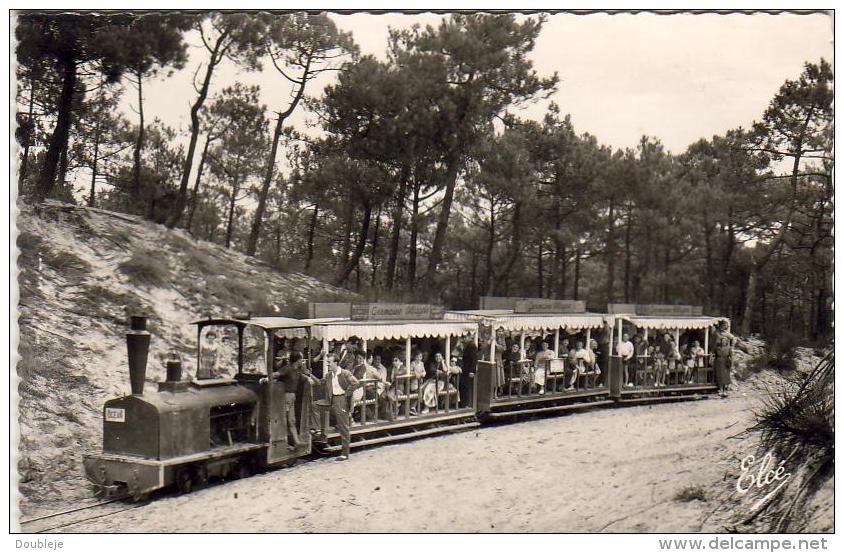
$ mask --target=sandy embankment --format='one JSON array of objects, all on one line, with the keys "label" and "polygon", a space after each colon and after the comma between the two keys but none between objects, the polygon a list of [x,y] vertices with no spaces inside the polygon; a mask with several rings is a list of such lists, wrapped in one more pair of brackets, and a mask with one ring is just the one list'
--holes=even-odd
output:
[{"label": "sandy embankment", "polygon": [[[752,423],[751,407],[758,394],[747,384],[727,399],[715,398],[693,402],[599,410],[492,427],[356,452],[349,462],[337,463],[330,458],[211,487],[186,496],[167,497],[132,511],[67,528],[75,532],[313,532],[438,532],[461,531],[494,532],[721,532],[732,513],[719,508],[718,496],[733,484],[739,459],[752,452],[754,441],[731,438]],[[675,495],[692,484],[706,488],[708,501],[677,502]]]}]

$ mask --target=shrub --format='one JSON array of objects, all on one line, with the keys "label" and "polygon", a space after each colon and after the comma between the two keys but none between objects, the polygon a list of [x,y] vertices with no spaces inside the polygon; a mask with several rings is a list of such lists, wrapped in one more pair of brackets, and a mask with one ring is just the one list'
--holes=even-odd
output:
[{"label": "shrub", "polygon": [[675,496],[673,500],[683,502],[690,502],[696,500],[705,501],[707,500],[704,488],[697,486],[688,486],[680,490]]},{"label": "shrub", "polygon": [[819,459],[822,464],[831,463],[834,455],[834,353],[830,352],[809,374],[796,372],[784,378],[780,389],[771,391],[760,410],[756,413],[757,423],[753,428],[761,431],[763,445],[786,456],[796,451],[803,457]]},{"label": "shrub", "polygon": [[72,252],[64,250],[51,250],[47,248],[42,248],[42,261],[48,266],[67,279],[79,279],[90,271],[92,267],[88,262]]},{"label": "shrub", "polygon": [[156,253],[146,250],[136,250],[130,258],[119,265],[119,270],[136,282],[156,286],[161,286],[168,280],[170,275],[169,270],[163,263],[161,259],[156,259]]}]

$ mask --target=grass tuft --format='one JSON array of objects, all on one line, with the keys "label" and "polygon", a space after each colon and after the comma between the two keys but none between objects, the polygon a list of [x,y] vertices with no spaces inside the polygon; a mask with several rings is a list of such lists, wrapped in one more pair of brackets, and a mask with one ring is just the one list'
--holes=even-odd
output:
[{"label": "grass tuft", "polygon": [[125,274],[136,283],[141,283],[153,286],[162,286],[169,278],[170,274],[169,270],[163,263],[161,259],[156,257],[156,253],[148,250],[136,250],[130,258],[119,265],[119,270]]},{"label": "grass tuft", "polygon": [[681,490],[675,495],[674,500],[681,502],[689,502],[697,500],[705,502],[707,500],[706,493],[703,487],[697,486],[687,486]]}]

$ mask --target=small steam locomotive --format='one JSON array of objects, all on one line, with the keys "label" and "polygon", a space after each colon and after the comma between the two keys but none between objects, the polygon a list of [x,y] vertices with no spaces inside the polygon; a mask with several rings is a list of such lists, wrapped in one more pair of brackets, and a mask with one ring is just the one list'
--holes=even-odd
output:
[{"label": "small steam locomotive", "polygon": [[[103,408],[103,452],[84,455],[83,462],[85,473],[99,496],[131,495],[135,499],[143,498],[153,491],[175,484],[181,492],[189,492],[195,485],[207,482],[210,478],[245,477],[260,469],[287,464],[311,452],[310,412],[312,395],[310,386],[305,382],[296,390],[299,439],[291,446],[285,406],[285,384],[271,379],[273,354],[267,355],[266,371],[246,372],[241,364],[234,378],[183,381],[180,360],[167,360],[167,377],[153,393],[144,389],[150,335],[146,328],[146,317],[131,317],[131,330],[126,334],[132,395],[108,400]],[[281,329],[302,329],[307,335],[309,324],[299,320],[275,317],[263,319],[228,319],[206,320],[195,323],[201,334],[203,327],[214,325],[235,326],[241,343],[244,331],[250,329],[266,335],[268,348],[273,348],[274,331]],[[243,363],[242,350],[237,358]]]}]

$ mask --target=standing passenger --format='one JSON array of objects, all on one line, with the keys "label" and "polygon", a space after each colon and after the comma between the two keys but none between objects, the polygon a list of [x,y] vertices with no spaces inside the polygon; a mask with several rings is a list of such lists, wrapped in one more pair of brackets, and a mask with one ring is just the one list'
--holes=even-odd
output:
[{"label": "standing passenger", "polygon": [[635,352],[633,344],[629,339],[629,335],[624,332],[622,339],[617,348],[617,352],[621,360],[623,371],[624,385],[631,388],[633,385],[629,378],[629,372],[631,359],[634,357]]},{"label": "standing passenger", "polygon": [[303,367],[302,353],[294,352],[289,356],[289,362],[285,362],[288,358],[284,356],[276,357],[276,379],[285,384],[285,406],[287,423],[288,435],[292,443],[289,448],[294,449],[302,443],[299,436],[296,413],[296,392],[302,377]]},{"label": "standing passenger", "polygon": [[336,357],[333,353],[325,356],[326,373],[323,379],[323,385],[325,389],[325,397],[330,399],[330,409],[335,418],[335,426],[341,437],[342,445],[342,454],[337,460],[342,461],[349,459],[350,447],[350,418],[348,409],[349,397],[358,385],[358,381],[351,372],[338,366]]},{"label": "standing passenger", "polygon": [[718,385],[721,397],[726,397],[728,389],[731,383],[731,378],[730,374],[732,363],[732,349],[729,344],[729,338],[722,337],[719,344],[714,351],[715,363],[716,381]]},{"label": "standing passenger", "polygon": [[476,372],[478,357],[478,349],[472,337],[468,337],[464,346],[462,359],[463,365],[463,374],[459,380],[459,385],[460,407],[466,407],[472,404],[472,381]]}]

